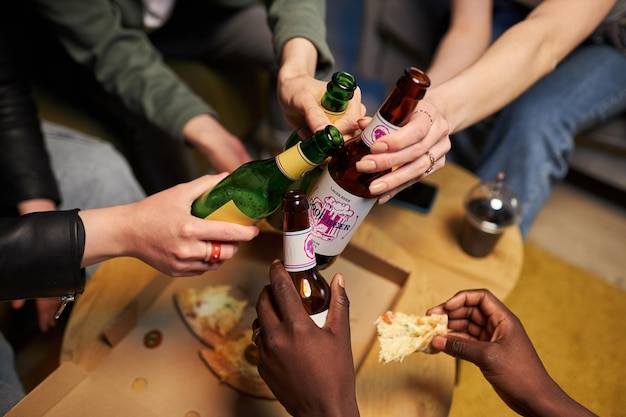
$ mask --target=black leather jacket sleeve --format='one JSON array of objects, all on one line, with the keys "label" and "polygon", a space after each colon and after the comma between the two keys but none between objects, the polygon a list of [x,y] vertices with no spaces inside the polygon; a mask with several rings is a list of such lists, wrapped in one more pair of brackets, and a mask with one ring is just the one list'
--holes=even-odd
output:
[{"label": "black leather jacket sleeve", "polygon": [[21,80],[19,69],[13,59],[11,50],[4,32],[0,29],[0,185],[3,191],[3,196],[0,204],[3,214],[15,214],[14,210],[19,202],[36,198],[47,198],[59,203],[60,197],[57,183],[50,164],[49,156],[46,149],[38,117],[36,105],[30,94],[30,87]]},{"label": "black leather jacket sleeve", "polygon": [[85,282],[84,271],[81,266],[85,242],[85,231],[77,210],[70,211],[57,211],[34,213],[15,218],[0,218],[0,301],[20,299],[52,297],[83,293]]}]

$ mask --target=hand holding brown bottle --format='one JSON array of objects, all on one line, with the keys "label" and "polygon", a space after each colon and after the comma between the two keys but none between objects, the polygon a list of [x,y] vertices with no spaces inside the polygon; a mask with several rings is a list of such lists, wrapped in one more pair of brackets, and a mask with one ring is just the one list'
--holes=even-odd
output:
[{"label": "hand holding brown bottle", "polygon": [[297,417],[318,416],[331,416],[354,417],[359,416],[355,391],[355,373],[350,341],[349,312],[349,301],[345,293],[343,277],[338,273],[331,282],[332,299],[326,323],[321,329],[309,317],[288,273],[280,261],[274,261],[270,270],[270,284],[263,289],[256,306],[261,332],[256,341],[259,352],[259,372],[277,398],[290,414]]}]

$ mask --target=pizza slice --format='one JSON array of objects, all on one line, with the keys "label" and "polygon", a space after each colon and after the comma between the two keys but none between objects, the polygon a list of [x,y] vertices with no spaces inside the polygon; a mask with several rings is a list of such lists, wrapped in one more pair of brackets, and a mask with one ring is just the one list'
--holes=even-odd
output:
[{"label": "pizza slice", "polygon": [[248,304],[247,300],[239,299],[232,295],[234,289],[228,285],[218,285],[201,288],[184,288],[175,293],[175,302],[180,313],[187,325],[198,338],[210,346],[214,347],[222,343],[237,327],[241,321],[243,313]]},{"label": "pizza slice", "polygon": [[445,335],[448,331],[448,317],[444,314],[435,314],[427,316],[418,316],[405,314],[405,313],[389,311],[375,320],[374,324],[377,328],[378,338],[380,346],[379,357],[380,362],[402,361],[407,356],[415,352],[434,353],[431,346],[431,342],[436,335]]},{"label": "pizza slice", "polygon": [[201,357],[214,374],[223,382],[239,391],[256,397],[270,399],[276,399],[271,391],[259,374],[257,367],[258,359],[258,353],[255,346],[251,342],[252,330],[245,330],[238,338],[226,340],[212,349],[202,349],[200,352]]}]

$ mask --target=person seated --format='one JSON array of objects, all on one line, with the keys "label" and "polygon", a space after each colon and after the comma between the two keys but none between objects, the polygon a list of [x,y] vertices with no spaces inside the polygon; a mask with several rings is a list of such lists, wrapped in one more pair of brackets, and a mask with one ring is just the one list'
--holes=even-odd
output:
[{"label": "person seated", "polygon": [[433,84],[425,99],[432,103],[449,123],[453,146],[447,158],[471,170],[484,180],[495,180],[499,172],[504,172],[507,183],[518,193],[523,210],[520,225],[522,236],[526,237],[537,215],[549,198],[554,184],[563,179],[568,171],[568,161],[577,135],[624,112],[626,106],[626,0],[602,0],[595,2],[575,2],[555,0],[450,0],[449,27],[437,46],[427,72]]},{"label": "person seated", "polygon": [[[355,376],[350,337],[349,302],[343,276],[336,273],[331,282],[332,299],[325,326],[321,328],[314,323],[302,307],[300,297],[281,261],[275,260],[270,267],[270,285],[265,286],[258,298],[256,307],[260,331],[254,341],[258,349],[258,371],[276,397],[290,414],[297,417],[312,416],[328,416],[359,417],[359,411],[356,399]],[[458,293],[443,303],[427,310],[426,314],[448,314],[448,326],[452,331],[444,336],[436,336],[431,343],[435,350],[476,364],[501,398],[511,409],[523,416],[588,417],[595,415],[573,399],[552,379],[542,363],[520,320],[499,300],[487,290],[466,290]]]},{"label": "person seated", "polygon": [[[95,103],[98,111],[111,115],[117,124],[128,125],[128,132],[120,136],[124,146],[138,148],[128,153],[134,155],[133,166],[155,163],[159,149],[151,149],[159,136],[191,145],[203,155],[214,172],[230,172],[252,158],[244,143],[223,125],[215,108],[198,94],[166,64],[166,59],[189,60],[232,73],[234,68],[249,80],[260,71],[271,74],[270,100],[267,106],[274,125],[286,128],[285,118],[296,128],[305,123],[317,130],[330,122],[316,104],[325,90],[325,82],[315,79],[328,73],[334,61],[324,38],[324,2],[320,0],[307,0],[298,4],[284,0],[271,1],[267,8],[256,0],[195,2],[184,0],[172,1],[100,0],[91,2],[88,9],[73,1],[34,0],[30,17],[41,17],[42,25],[29,23],[40,35],[38,43],[48,36],[60,42],[52,59],[58,67],[46,65],[46,72],[53,70],[62,94],[77,91],[84,102]],[[148,190],[149,194],[188,179],[184,177],[187,173],[176,174],[172,154],[163,158],[168,168],[154,174],[170,178],[166,183],[157,183]],[[349,111],[353,113],[349,129],[356,129],[356,115],[360,115],[360,103],[355,103]],[[38,52],[46,53],[41,44],[34,44]],[[84,83],[78,90],[72,86],[77,82]],[[36,55],[32,58],[36,62],[46,55]],[[146,176],[153,175],[145,167]]]}]

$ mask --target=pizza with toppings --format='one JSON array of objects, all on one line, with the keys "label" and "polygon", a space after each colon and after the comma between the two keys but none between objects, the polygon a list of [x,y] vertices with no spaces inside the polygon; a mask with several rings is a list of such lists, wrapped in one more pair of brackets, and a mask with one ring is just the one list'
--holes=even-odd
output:
[{"label": "pizza with toppings", "polygon": [[258,357],[256,347],[252,345],[251,338],[252,333],[251,326],[241,322],[245,310],[251,308],[247,300],[237,296],[235,289],[228,285],[218,285],[201,288],[185,288],[174,293],[175,303],[184,321],[193,334],[209,347],[200,350],[200,357],[209,368],[220,380],[238,391],[257,397],[271,399],[275,398],[259,374],[257,369]]},{"label": "pizza with toppings", "polygon": [[447,315],[443,314],[436,314],[425,316],[418,316],[405,314],[405,313],[389,311],[375,320],[374,324],[377,326],[378,340],[380,345],[379,358],[380,362],[402,361],[407,356],[415,352],[434,353],[431,346],[431,342],[436,335],[445,335],[449,331],[447,327],[448,321]]},{"label": "pizza with toppings", "polygon": [[223,342],[236,328],[240,323],[244,310],[248,304],[246,300],[236,298],[232,295],[233,289],[228,284],[201,288],[184,288],[175,293],[175,302],[185,322],[195,335],[208,345],[213,347]]}]

